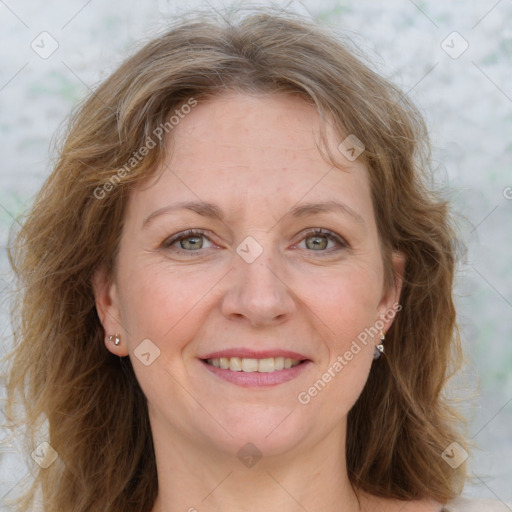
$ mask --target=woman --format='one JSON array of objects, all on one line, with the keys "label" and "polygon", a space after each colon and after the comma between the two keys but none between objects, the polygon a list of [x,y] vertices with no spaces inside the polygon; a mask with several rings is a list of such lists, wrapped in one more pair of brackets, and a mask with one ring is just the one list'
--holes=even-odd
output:
[{"label": "woman", "polygon": [[[10,252],[22,289],[15,314],[17,343],[8,388],[11,408],[19,396],[24,401],[28,428],[36,430],[40,416],[48,420],[48,440],[31,454],[41,468],[33,485],[41,485],[44,511],[140,511],[157,512],[227,510],[419,511],[470,510],[454,500],[463,487],[465,450],[455,414],[440,393],[460,351],[452,299],[454,260],[447,206],[425,186],[427,138],[421,117],[400,91],[370,70],[330,33],[292,14],[265,10],[226,22],[208,14],[181,21],[127,60],[85,103],[72,121],[58,164],[38,196]],[[30,492],[19,510],[28,509]]]}]

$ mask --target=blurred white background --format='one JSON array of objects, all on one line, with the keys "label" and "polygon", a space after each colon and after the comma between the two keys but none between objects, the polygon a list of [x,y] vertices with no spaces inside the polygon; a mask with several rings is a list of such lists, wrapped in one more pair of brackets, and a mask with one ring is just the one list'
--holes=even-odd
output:
[{"label": "blurred white background", "polygon": [[[456,241],[464,258],[457,277],[456,297],[467,359],[465,376],[478,396],[464,406],[470,417],[469,438],[479,447],[468,458],[470,480],[464,494],[512,502],[512,228],[512,4],[510,0],[450,1],[395,0],[386,2],[329,0],[290,2],[290,8],[314,16],[352,38],[368,55],[375,69],[395,82],[417,103],[427,119],[432,134],[435,185],[445,191],[460,219],[460,239]],[[164,27],[175,14],[189,8],[209,5],[205,2],[190,2],[181,7],[177,0],[118,0],[110,1],[0,0],[0,125],[1,147],[0,174],[0,265],[1,333],[0,358],[9,349],[8,296],[11,278],[5,251],[10,225],[21,215],[50,171],[52,159],[51,144],[54,134],[73,108],[134,49]],[[28,469],[23,462],[28,454],[15,443],[0,444],[0,505],[13,496]],[[212,0],[208,4],[219,8],[229,3]],[[0,385],[0,400],[6,393]],[[5,420],[0,408],[0,424]],[[7,434],[0,430],[0,440]],[[276,2],[283,7],[289,2]]]}]

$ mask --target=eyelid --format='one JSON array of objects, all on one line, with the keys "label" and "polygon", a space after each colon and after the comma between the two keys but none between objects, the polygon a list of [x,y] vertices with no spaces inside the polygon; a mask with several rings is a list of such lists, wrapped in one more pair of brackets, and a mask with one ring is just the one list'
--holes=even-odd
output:
[{"label": "eyelid", "polygon": [[[173,244],[181,240],[189,237],[198,236],[203,236],[207,239],[212,243],[214,243],[211,238],[206,235],[207,231],[202,229],[188,229],[177,233],[169,237],[162,242],[161,246],[164,248],[170,249]],[[197,251],[189,251],[181,250],[184,252],[199,252]]]},{"label": "eyelid", "polygon": [[[342,237],[334,232],[324,228],[309,228],[301,232],[301,238],[296,245],[310,236],[326,236],[328,239],[333,240],[342,248],[350,249],[350,244]],[[207,234],[206,230],[198,228],[191,228],[193,229],[188,229],[175,234],[167,238],[161,245],[164,249],[170,249],[173,244],[185,238],[196,236],[202,236],[208,240],[213,244],[215,244]],[[174,249],[178,252],[184,252],[193,254],[195,252],[200,252],[202,249],[189,251],[182,249]],[[311,251],[309,252],[330,253],[333,249],[329,250],[319,251]]]},{"label": "eyelid", "polygon": [[[349,243],[343,237],[332,231],[324,228],[310,228],[300,232],[302,236],[298,243],[302,242],[306,238],[310,236],[319,235],[325,236],[331,240],[333,240],[339,244],[343,248],[350,249],[351,247]],[[328,253],[332,251],[310,251],[313,252],[324,253]]]}]

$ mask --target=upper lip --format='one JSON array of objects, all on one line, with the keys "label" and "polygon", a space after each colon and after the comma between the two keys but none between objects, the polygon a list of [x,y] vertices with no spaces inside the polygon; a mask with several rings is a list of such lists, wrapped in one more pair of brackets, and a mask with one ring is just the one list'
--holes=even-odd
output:
[{"label": "upper lip", "polygon": [[235,357],[251,359],[260,359],[280,357],[289,358],[296,360],[307,360],[309,358],[302,354],[292,351],[278,349],[258,350],[239,348],[230,348],[209,353],[201,357],[201,359],[205,359],[228,358]]}]

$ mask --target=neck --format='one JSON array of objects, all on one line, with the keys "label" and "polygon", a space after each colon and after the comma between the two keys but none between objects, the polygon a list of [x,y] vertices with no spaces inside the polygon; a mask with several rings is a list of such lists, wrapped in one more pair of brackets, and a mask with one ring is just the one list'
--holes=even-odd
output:
[{"label": "neck", "polygon": [[345,429],[336,428],[329,436],[312,446],[298,448],[280,456],[264,457],[254,464],[248,459],[249,467],[237,458],[185,439],[178,443],[158,443],[159,436],[155,436],[155,450],[158,470],[159,494],[152,512],[211,512],[221,510],[236,510],[242,512],[296,512],[300,510],[318,510],[319,506],[325,512],[360,512],[359,504],[348,478],[345,461]]}]

